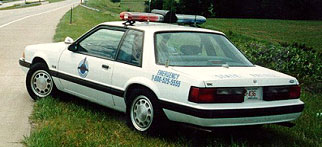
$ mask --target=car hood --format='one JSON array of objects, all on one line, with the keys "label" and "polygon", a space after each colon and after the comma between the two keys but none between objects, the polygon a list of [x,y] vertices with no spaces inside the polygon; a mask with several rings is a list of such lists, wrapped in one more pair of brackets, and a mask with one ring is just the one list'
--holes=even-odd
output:
[{"label": "car hood", "polygon": [[65,49],[68,45],[63,42],[59,42],[57,43],[51,43],[41,44],[31,45],[27,46],[28,49],[39,50],[47,50],[51,52],[60,52]]},{"label": "car hood", "polygon": [[68,45],[62,42],[58,43],[50,43],[44,44],[30,45],[26,47],[25,52],[25,57],[27,62],[32,62],[33,58],[38,57],[40,57],[49,62],[56,63],[58,63],[57,62],[62,51],[66,49]]},{"label": "car hood", "polygon": [[228,67],[230,68],[222,67],[171,67],[174,71],[190,77],[196,80],[202,80],[206,87],[252,87],[282,85],[294,85],[299,83],[295,78],[285,74],[259,66],[253,66],[251,67]]}]

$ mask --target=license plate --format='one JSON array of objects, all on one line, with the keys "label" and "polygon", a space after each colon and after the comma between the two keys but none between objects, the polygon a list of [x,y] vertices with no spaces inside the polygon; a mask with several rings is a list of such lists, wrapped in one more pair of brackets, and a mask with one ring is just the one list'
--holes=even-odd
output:
[{"label": "license plate", "polygon": [[261,100],[262,98],[262,88],[260,87],[252,87],[250,88],[246,88],[247,92],[245,94],[245,100]]}]

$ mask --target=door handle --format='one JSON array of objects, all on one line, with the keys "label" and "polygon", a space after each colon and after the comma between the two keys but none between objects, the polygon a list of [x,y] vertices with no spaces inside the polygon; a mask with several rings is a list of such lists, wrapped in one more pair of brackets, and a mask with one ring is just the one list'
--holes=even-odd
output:
[{"label": "door handle", "polygon": [[108,65],[104,65],[103,63],[102,68],[107,69],[109,69],[109,66]]}]

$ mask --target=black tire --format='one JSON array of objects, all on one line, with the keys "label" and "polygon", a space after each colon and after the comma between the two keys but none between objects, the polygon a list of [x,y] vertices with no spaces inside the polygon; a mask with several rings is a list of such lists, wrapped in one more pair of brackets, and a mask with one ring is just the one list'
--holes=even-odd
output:
[{"label": "black tire", "polygon": [[156,96],[150,91],[146,89],[137,89],[133,91],[132,91],[129,97],[129,99],[127,105],[126,115],[127,119],[127,123],[129,127],[139,132],[153,134],[159,132],[163,125],[164,120],[165,122],[164,115],[161,108],[158,103]]},{"label": "black tire", "polygon": [[34,63],[36,64],[32,64],[27,74],[26,80],[26,84],[27,90],[32,99],[37,100],[41,98],[43,98],[53,94],[57,92],[57,89],[55,85],[51,75],[50,76],[49,70],[46,64],[44,63]]}]

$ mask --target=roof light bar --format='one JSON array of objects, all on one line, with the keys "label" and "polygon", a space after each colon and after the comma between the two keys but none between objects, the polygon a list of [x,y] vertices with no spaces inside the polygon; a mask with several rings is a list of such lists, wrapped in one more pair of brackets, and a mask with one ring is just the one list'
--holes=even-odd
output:
[{"label": "roof light bar", "polygon": [[143,21],[160,22],[171,23],[190,24],[201,24],[206,22],[206,18],[202,16],[198,15],[192,15],[176,14],[170,11],[166,10],[159,10],[155,9],[151,11],[152,13],[132,12],[124,12],[120,13],[120,16],[121,20],[132,21]]},{"label": "roof light bar", "polygon": [[166,10],[162,10],[154,9],[150,12],[155,14],[159,14],[163,16],[164,16],[164,21],[162,22],[169,23],[176,23],[177,21],[177,17],[175,13],[171,11]]},{"label": "roof light bar", "polygon": [[149,13],[133,12],[123,12],[119,14],[121,15],[120,16],[121,20],[132,21],[144,21],[159,22],[163,22],[164,18],[163,16],[159,14]]},{"label": "roof light bar", "polygon": [[206,18],[202,16],[198,15],[188,15],[180,14],[176,14],[178,21],[177,19],[177,23],[192,24],[196,23],[197,24],[201,24],[206,22]]}]

